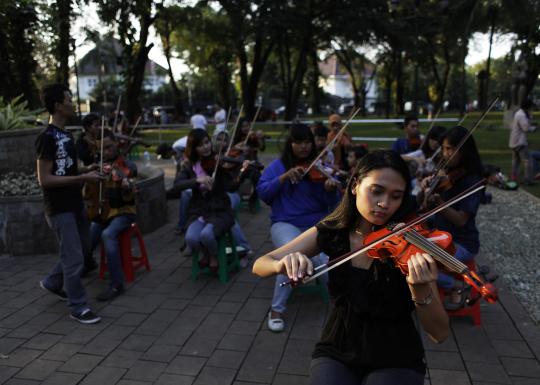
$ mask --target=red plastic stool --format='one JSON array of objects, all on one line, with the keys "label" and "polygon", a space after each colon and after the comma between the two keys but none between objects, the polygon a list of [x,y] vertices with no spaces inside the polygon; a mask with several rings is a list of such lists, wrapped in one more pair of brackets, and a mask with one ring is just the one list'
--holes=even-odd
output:
[{"label": "red plastic stool", "polygon": [[[481,321],[480,306],[481,296],[479,292],[473,287],[471,287],[470,297],[475,301],[472,305],[465,304],[465,306],[459,309],[455,310],[447,310],[447,312],[450,317],[463,316],[471,316],[473,320],[473,324],[476,326],[481,326]],[[472,260],[464,264],[472,271],[476,271],[476,263]],[[444,301],[445,293],[444,289],[439,288],[439,294],[442,302]],[[462,276],[456,274],[454,277],[455,279],[463,281]]]},{"label": "red plastic stool", "polygon": [[[144,242],[139,228],[136,223],[132,223],[130,227],[122,232],[119,236],[120,255],[123,269],[124,277],[127,282],[134,282],[134,271],[144,266],[147,271],[151,271]],[[99,277],[102,280],[107,269],[106,254],[103,242],[101,242],[101,253]],[[132,254],[131,239],[134,235],[139,243],[140,255],[137,256]]]}]

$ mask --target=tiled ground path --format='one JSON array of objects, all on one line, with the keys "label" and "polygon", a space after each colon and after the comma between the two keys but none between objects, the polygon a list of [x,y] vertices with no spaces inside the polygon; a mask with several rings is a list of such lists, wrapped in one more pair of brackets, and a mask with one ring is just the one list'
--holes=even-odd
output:
[{"label": "tiled ground path", "polygon": [[[55,256],[33,256],[21,258],[0,258],[0,354],[0,384],[105,385],[182,384],[233,384],[238,385],[259,384],[306,385],[310,353],[321,329],[327,309],[316,296],[298,296],[290,306],[286,316],[287,328],[283,334],[270,334],[264,323],[272,292],[273,281],[256,279],[247,269],[235,275],[227,285],[205,277],[193,283],[189,277],[191,260],[178,254],[179,238],[172,235],[172,222],[145,238],[153,269],[151,273],[139,272],[135,283],[129,286],[124,296],[106,304],[92,303],[104,320],[99,325],[83,326],[68,319],[65,305],[39,289],[37,283],[55,261]],[[500,279],[497,283],[501,293],[500,304],[482,306],[483,325],[475,328],[469,319],[452,319],[452,336],[441,346],[426,342],[429,376],[425,383],[438,384],[505,384],[540,385],[540,328],[533,324],[519,303]],[[255,216],[242,212],[240,218],[255,251],[259,255],[270,249],[268,212],[266,208]],[[94,275],[85,281],[92,298],[106,286]],[[176,219],[176,202],[170,202],[170,219]]]}]

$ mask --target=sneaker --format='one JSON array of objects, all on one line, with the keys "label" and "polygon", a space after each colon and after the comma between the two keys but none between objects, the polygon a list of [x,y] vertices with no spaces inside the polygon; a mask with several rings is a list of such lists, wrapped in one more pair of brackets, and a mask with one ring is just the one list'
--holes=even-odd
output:
[{"label": "sneaker", "polygon": [[270,331],[275,332],[281,332],[284,330],[285,324],[283,319],[281,318],[271,318],[271,311],[269,311],[268,315],[267,326]]},{"label": "sneaker", "polygon": [[90,310],[91,309],[87,309],[78,314],[79,315],[71,314],[70,313],[70,318],[71,318],[81,323],[86,324],[92,324],[97,323],[101,321],[101,318]]},{"label": "sneaker", "polygon": [[113,287],[109,287],[108,289],[101,293],[96,297],[97,300],[103,302],[112,300],[122,294],[124,290],[123,287],[119,287],[115,288]]},{"label": "sneaker", "polygon": [[66,292],[62,289],[53,289],[46,286],[45,285],[44,281],[40,281],[39,284],[41,288],[53,294],[63,301],[67,301],[67,296]]}]

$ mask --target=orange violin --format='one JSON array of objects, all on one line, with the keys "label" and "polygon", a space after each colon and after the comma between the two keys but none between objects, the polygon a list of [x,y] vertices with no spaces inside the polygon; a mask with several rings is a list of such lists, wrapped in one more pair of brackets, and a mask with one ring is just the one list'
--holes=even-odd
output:
[{"label": "orange violin", "polygon": [[[397,267],[405,274],[408,275],[408,260],[417,253],[428,253],[438,262],[451,272],[456,274],[462,276],[463,280],[476,289],[487,302],[492,303],[496,302],[498,297],[497,289],[490,283],[485,283],[475,272],[470,270],[467,266],[453,256],[455,252],[455,247],[452,241],[452,236],[447,232],[436,230],[431,230],[421,225],[416,225],[405,232],[391,237],[371,248],[367,251],[367,255],[377,259],[392,258]],[[368,234],[364,239],[364,246],[373,243],[377,240],[383,238],[392,233],[394,229],[389,227]]]}]

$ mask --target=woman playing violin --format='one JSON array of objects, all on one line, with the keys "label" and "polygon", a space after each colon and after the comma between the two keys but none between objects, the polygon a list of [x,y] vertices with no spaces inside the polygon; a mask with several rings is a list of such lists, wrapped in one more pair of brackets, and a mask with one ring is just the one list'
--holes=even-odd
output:
[{"label": "woman playing violin", "polygon": [[[421,339],[410,314],[416,309],[422,327],[435,342],[442,342],[450,334],[448,317],[436,293],[437,266],[431,255],[419,253],[413,255],[408,262],[409,275],[405,276],[390,260],[374,260],[363,254],[330,271],[328,284],[334,305],[324,328],[321,339],[316,345],[311,365],[310,385],[424,384],[425,369]],[[410,175],[406,164],[395,152],[378,150],[369,153],[360,160],[348,185],[340,204],[329,216],[294,239],[258,259],[253,268],[254,273],[262,277],[285,273],[293,282],[313,273],[314,267],[311,257],[323,251],[333,260],[352,250],[361,249],[364,238],[377,227],[399,220],[407,213]]]},{"label": "woman playing violin", "polygon": [[[264,171],[257,187],[260,198],[271,207],[271,236],[275,247],[280,247],[294,239],[307,229],[313,226],[333,209],[339,200],[340,195],[337,189],[337,184],[332,179],[328,179],[321,183],[312,181],[308,176],[302,177],[305,168],[316,156],[314,137],[309,127],[302,124],[291,125],[289,134],[281,158],[273,161]],[[281,283],[287,281],[287,276],[283,273],[277,276],[271,308],[268,318],[267,325],[270,330],[276,332],[283,331],[285,326],[283,315],[286,309],[286,303],[291,291],[291,287],[280,287]],[[326,256],[319,256],[313,259],[315,264],[321,264],[326,262]]]},{"label": "woman playing violin", "polygon": [[186,160],[182,164],[181,169],[174,183],[175,187],[181,190],[192,189],[192,195],[189,201],[187,213],[191,221],[187,229],[185,239],[187,244],[192,251],[202,251],[199,263],[202,267],[209,266],[211,271],[217,273],[218,267],[217,254],[218,250],[217,237],[221,236],[234,225],[234,216],[229,197],[226,191],[234,191],[234,183],[220,164],[216,169],[216,155],[212,150],[212,144],[207,132],[202,129],[193,129],[188,137],[185,153]]},{"label": "woman playing violin", "polygon": [[[261,131],[250,131],[250,122],[242,117],[239,122],[239,126],[235,133],[233,140],[233,146],[228,155],[243,160],[248,160],[260,164],[258,160],[258,151],[264,151],[266,146],[265,141],[265,134]],[[241,195],[246,195],[251,213],[255,211],[258,197],[255,189],[260,177],[260,171],[252,167],[242,167],[243,170],[241,184],[245,184],[239,190],[247,192]]]},{"label": "woman playing violin", "polygon": [[95,193],[99,190],[93,188],[95,196],[87,197],[87,201],[90,216],[92,211],[97,215],[92,218],[91,231],[92,253],[102,240],[106,252],[108,268],[110,272],[110,282],[108,288],[96,297],[100,301],[110,301],[124,292],[124,282],[118,237],[125,230],[135,221],[136,213],[136,205],[135,201],[136,189],[132,181],[137,175],[137,168],[135,164],[120,155],[115,135],[108,130],[104,132],[103,145],[103,175],[107,178],[102,184],[101,202],[99,195]]},{"label": "woman playing violin", "polygon": [[[425,178],[422,182],[422,191],[418,196],[420,201],[425,200],[424,196],[430,189],[435,191],[427,198],[427,205],[437,205],[462,192],[482,179],[482,163],[473,137],[469,136],[458,151],[457,148],[468,132],[464,127],[455,126],[444,135],[442,141],[442,156],[447,165],[438,186],[433,190],[433,176]],[[455,258],[465,263],[471,261],[478,252],[480,246],[478,230],[475,223],[476,213],[481,202],[483,192],[478,192],[435,215],[433,224],[437,229],[448,232],[452,235],[456,248]],[[462,281],[457,281],[451,276],[440,273],[438,281],[439,286],[449,291],[450,296],[449,301],[445,302],[445,307],[451,311],[464,305],[465,296],[460,294]]]},{"label": "woman playing violin", "polygon": [[254,160],[258,160],[258,151],[265,151],[266,146],[264,133],[260,130],[250,132],[250,123],[246,118],[241,118],[239,122],[239,128],[236,132],[233,139],[233,148],[232,153],[245,155],[245,159]]}]

